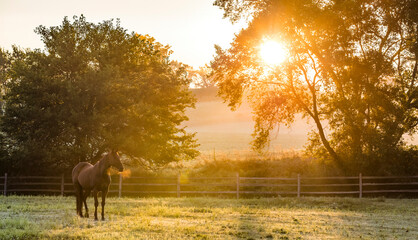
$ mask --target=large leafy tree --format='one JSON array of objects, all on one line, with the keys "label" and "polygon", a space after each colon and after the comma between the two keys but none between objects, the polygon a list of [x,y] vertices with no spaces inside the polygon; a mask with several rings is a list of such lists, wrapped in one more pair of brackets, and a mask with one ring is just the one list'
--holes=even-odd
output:
[{"label": "large leafy tree", "polygon": [[[9,53],[6,51],[0,48],[0,124],[4,113],[4,105],[3,96],[5,93],[5,87],[6,79],[8,79],[8,73],[10,66],[10,61],[11,57]],[[6,147],[7,143],[4,133],[0,130],[0,168],[4,168],[6,159],[7,153]]]},{"label": "large leafy tree", "polygon": [[[308,150],[324,159],[329,160],[346,173],[387,173],[395,171],[400,166],[407,168],[416,165],[418,157],[416,149],[408,149],[404,138],[405,134],[417,133],[418,113],[417,67],[418,49],[417,39],[418,33],[417,2],[412,0],[389,1],[383,0],[350,0],[346,1],[332,0],[258,0],[254,1],[216,0],[213,5],[219,6],[233,22],[246,17],[250,25],[238,34],[229,49],[223,50],[217,46],[217,55],[212,63],[214,77],[222,96],[229,101],[230,106],[235,107],[240,103],[243,96],[247,96],[254,109],[255,117],[254,146],[258,149],[263,148],[268,142],[269,133],[279,124],[291,124],[298,113],[312,122],[315,127],[310,136]],[[276,67],[267,67],[258,57],[258,47],[266,38],[284,43],[290,53],[286,62]]]},{"label": "large leafy tree", "polygon": [[152,37],[129,33],[113,20],[95,24],[89,22],[82,16],[71,21],[65,18],[60,26],[52,27],[39,26],[36,31],[41,37],[45,45],[45,50],[14,50],[5,99],[6,106],[1,128],[8,140],[9,171],[22,172],[40,171],[71,170],[72,165],[80,161],[93,161],[110,148],[116,148],[135,162],[151,167],[161,166],[171,162],[194,157],[198,153],[194,148],[196,144],[192,134],[187,133],[180,123],[187,119],[184,113],[186,108],[194,106],[194,99],[188,89],[189,80],[182,66],[173,67],[169,59],[170,49],[155,41]]},{"label": "large leafy tree", "polygon": [[8,77],[8,72],[10,68],[10,61],[11,57],[9,52],[0,48],[0,117],[3,113],[3,101],[2,96],[4,95],[5,91],[5,84]]}]

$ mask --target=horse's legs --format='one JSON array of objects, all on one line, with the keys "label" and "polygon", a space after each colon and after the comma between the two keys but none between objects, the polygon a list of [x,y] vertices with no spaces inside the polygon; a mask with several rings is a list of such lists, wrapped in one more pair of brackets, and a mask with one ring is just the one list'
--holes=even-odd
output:
[{"label": "horse's legs", "polygon": [[[91,191],[92,190],[85,190],[82,200],[84,203],[86,214],[85,212],[85,217],[88,218],[89,216],[88,209],[86,201],[87,197],[90,195]],[[82,206],[81,207],[82,209]]]},{"label": "horse's legs", "polygon": [[82,218],[82,190],[81,186],[77,183],[74,184],[75,189],[76,201],[76,209],[77,215],[81,216]]},{"label": "horse's legs", "polygon": [[102,203],[101,201],[102,208],[101,217],[102,215],[102,220],[105,220],[104,215],[105,199],[107,195],[108,189],[106,189],[102,191]]},{"label": "horse's legs", "polygon": [[81,215],[80,212],[80,205],[81,197],[79,196],[80,194],[76,192],[76,211],[77,215]]},{"label": "horse's legs", "polygon": [[81,218],[82,216],[82,198],[81,193],[77,193],[77,197],[76,195],[77,201],[77,213]]},{"label": "horse's legs", "polygon": [[95,209],[94,216],[96,221],[97,219],[98,221],[97,215],[97,211],[98,203],[97,192],[98,194],[97,190],[93,190],[94,201]]},{"label": "horse's legs", "polygon": [[82,190],[77,197],[78,202],[77,205],[78,203],[79,215],[81,217],[83,217],[82,211],[83,213],[82,205],[83,207],[82,203],[83,205],[82,196],[83,198]]}]

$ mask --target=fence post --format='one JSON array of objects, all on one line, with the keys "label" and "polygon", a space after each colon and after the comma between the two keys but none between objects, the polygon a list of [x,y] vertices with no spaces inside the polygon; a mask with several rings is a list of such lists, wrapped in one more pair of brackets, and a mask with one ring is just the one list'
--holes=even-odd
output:
[{"label": "fence post", "polygon": [[176,189],[177,194],[177,198],[181,197],[180,196],[180,173],[178,173],[177,177],[177,181],[176,186],[177,184],[177,191]]},{"label": "fence post", "polygon": [[61,196],[64,196],[64,174],[62,174],[61,179]]},{"label": "fence post", "polygon": [[359,177],[359,198],[362,198],[363,187],[362,186],[362,175],[360,172]]},{"label": "fence post", "polygon": [[240,185],[240,179],[238,171],[236,174],[236,198],[239,199]]},{"label": "fence post", "polygon": [[4,192],[3,190],[4,196],[7,196],[7,173],[5,173],[4,180]]},{"label": "fence post", "polygon": [[122,195],[122,176],[123,175],[119,174],[119,190],[118,195],[120,199]]},{"label": "fence post", "polygon": [[298,174],[297,177],[297,197],[299,198],[300,197],[301,187],[300,174]]}]

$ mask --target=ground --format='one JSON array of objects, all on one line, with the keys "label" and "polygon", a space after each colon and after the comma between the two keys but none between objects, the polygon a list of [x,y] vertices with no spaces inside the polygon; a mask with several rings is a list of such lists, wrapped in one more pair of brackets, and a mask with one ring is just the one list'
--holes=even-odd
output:
[{"label": "ground", "polygon": [[418,199],[395,199],[315,198],[306,197],[296,198],[230,199],[212,198],[109,198],[106,205],[106,221],[93,221],[93,200],[89,197],[90,219],[76,217],[75,204],[75,197],[8,196],[0,198],[0,239],[162,239],[361,239],[418,239]]}]

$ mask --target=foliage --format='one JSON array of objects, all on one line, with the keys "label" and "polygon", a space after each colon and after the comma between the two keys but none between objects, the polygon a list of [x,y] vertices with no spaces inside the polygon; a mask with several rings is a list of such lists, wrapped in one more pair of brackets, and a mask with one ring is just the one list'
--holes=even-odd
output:
[{"label": "foliage", "polygon": [[274,154],[267,156],[260,157],[255,154],[249,154],[245,156],[231,156],[219,154],[216,156],[200,156],[200,161],[196,161],[192,166],[185,169],[189,174],[190,176],[205,177],[214,177],[235,176],[236,173],[243,177],[294,177],[298,174],[305,176],[321,176],[336,175],[335,171],[328,171],[330,170],[334,170],[330,165],[327,169],[314,159],[303,157],[302,154],[294,152],[288,152],[290,153]]},{"label": "foliage", "polygon": [[[0,47],[0,125],[4,114],[4,102],[3,97],[5,93],[6,88],[5,84],[7,79],[8,79],[8,74],[10,67],[11,61],[10,63],[11,57],[8,51],[1,49]],[[7,152],[7,141],[4,133],[0,130],[0,169],[4,169],[6,160]]]},{"label": "foliage", "polygon": [[212,80],[212,76],[210,74],[210,69],[206,64],[204,67],[200,67],[196,70],[191,67],[187,69],[189,76],[190,77],[195,88],[206,89],[212,88],[215,87]]},{"label": "foliage", "polygon": [[188,133],[179,125],[188,118],[184,114],[185,109],[194,106],[194,99],[188,89],[189,82],[183,67],[173,67],[169,59],[170,53],[169,47],[156,42],[154,38],[133,33],[129,34],[120,25],[118,20],[115,25],[113,20],[95,24],[86,21],[85,16],[80,16],[71,21],[65,18],[60,26],[51,27],[39,26],[36,30],[45,45],[45,50],[26,50],[14,49],[10,74],[7,86],[5,115],[2,120],[1,130],[7,135],[9,156],[8,171],[20,172],[68,170],[79,161],[93,161],[109,148],[116,148],[134,162],[149,166],[160,166],[171,162],[196,156],[194,135]]},{"label": "foliage", "polygon": [[[267,0],[250,1],[216,0],[213,5],[219,6],[233,22],[248,15],[249,25],[237,35],[230,49],[224,50],[217,46],[217,55],[211,65],[214,72],[214,78],[223,98],[229,101],[229,105],[234,108],[240,104],[243,96],[247,96],[255,112],[254,147],[260,150],[268,144],[269,133],[279,124],[291,125],[298,113],[314,123],[315,129],[311,134],[310,142],[307,148],[308,152],[326,161],[330,159],[348,174],[359,172],[377,174],[389,174],[395,166],[399,166],[397,156],[406,155],[416,164],[418,160],[416,156],[417,150],[413,148],[409,149],[403,138],[407,134],[416,134],[418,129],[418,92],[417,75],[418,45],[417,41],[418,31],[417,8],[416,1],[406,0],[399,1],[363,0],[340,1],[284,0],[271,1]],[[278,66],[266,66],[258,57],[258,46],[267,39],[281,42],[286,45],[289,52],[289,60]]]},{"label": "foliage", "polygon": [[7,77],[7,73],[10,66],[10,55],[7,51],[0,48],[0,85],[2,90],[4,85],[4,84],[6,81]]}]

